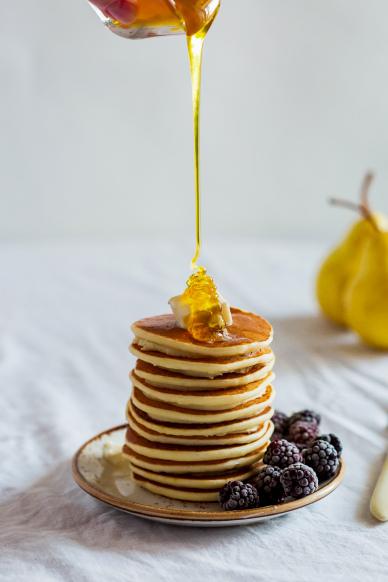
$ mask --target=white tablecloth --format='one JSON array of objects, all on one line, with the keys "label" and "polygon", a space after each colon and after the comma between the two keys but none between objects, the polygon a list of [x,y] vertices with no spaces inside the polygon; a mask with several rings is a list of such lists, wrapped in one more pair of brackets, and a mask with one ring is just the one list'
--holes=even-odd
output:
[{"label": "white tablecloth", "polygon": [[90,498],[73,484],[69,462],[75,449],[91,435],[123,421],[124,408],[128,393],[130,323],[137,318],[166,310],[166,299],[180,291],[187,273],[187,253],[173,245],[138,242],[101,244],[0,245],[0,384],[1,390],[0,461],[0,579],[9,582],[61,581],[200,582],[295,581],[388,580],[388,525],[376,522],[369,514],[368,502],[385,450],[386,411],[388,402],[388,356],[363,347],[350,334],[336,331],[318,317],[312,294],[313,277],[324,247],[308,244],[243,242],[209,244],[211,252],[206,261],[224,295],[234,304],[263,314],[273,322],[275,333],[277,406],[287,412],[310,406],[323,414],[323,429],[338,433],[344,441],[347,472],[344,484],[324,501],[286,517],[248,527],[216,529],[187,529],[152,523],[112,510]]}]

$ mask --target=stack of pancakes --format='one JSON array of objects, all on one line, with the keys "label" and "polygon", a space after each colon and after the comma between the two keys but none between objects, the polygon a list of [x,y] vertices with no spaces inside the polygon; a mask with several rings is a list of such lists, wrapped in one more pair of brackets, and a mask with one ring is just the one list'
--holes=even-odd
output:
[{"label": "stack of pancakes", "polygon": [[163,315],[139,320],[132,327],[135,338],[129,350],[138,358],[131,376],[133,389],[127,408],[128,428],[123,452],[130,460],[134,480],[147,490],[171,498],[194,501],[212,501],[217,499],[219,490],[227,481],[248,478],[257,471],[273,431],[271,419],[274,391],[272,387],[274,356],[269,346],[272,339],[272,326],[258,315],[232,308],[233,325],[228,328],[228,337],[213,343],[202,343],[193,339],[187,331],[177,326],[173,315]]}]

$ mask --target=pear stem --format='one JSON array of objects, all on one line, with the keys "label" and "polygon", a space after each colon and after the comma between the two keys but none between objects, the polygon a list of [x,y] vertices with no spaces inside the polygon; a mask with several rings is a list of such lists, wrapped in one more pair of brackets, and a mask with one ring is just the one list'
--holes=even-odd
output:
[{"label": "pear stem", "polygon": [[371,223],[375,230],[380,230],[377,223],[370,208],[369,199],[369,193],[371,184],[374,178],[373,172],[367,172],[364,178],[361,186],[360,195],[360,204],[357,204],[350,201],[344,199],[332,198],[329,199],[330,204],[350,209],[358,212],[367,220]]},{"label": "pear stem", "polygon": [[369,171],[364,177],[361,188],[360,194],[360,198],[361,206],[362,206],[367,210],[369,214],[371,214],[369,202],[369,195],[371,183],[372,183],[374,178],[374,174],[373,173]]}]

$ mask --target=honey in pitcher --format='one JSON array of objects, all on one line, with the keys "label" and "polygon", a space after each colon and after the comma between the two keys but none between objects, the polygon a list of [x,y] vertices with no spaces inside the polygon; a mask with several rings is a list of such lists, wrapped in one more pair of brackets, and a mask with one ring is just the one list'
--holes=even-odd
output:
[{"label": "honey in pitcher", "polygon": [[129,25],[110,18],[92,4],[93,8],[111,31],[121,36],[134,39],[168,35],[181,34],[193,35],[202,29],[206,28],[207,23],[212,21],[219,6],[221,0],[137,0],[135,4],[135,19]]}]

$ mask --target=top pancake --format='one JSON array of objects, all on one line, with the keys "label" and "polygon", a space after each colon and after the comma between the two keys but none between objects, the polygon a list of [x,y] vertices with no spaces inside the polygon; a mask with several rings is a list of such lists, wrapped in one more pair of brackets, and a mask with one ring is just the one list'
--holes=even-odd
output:
[{"label": "top pancake", "polygon": [[264,319],[258,315],[235,308],[231,308],[233,324],[227,328],[228,333],[227,337],[211,342],[200,342],[194,339],[188,331],[179,327],[173,314],[160,315],[139,320],[132,325],[132,330],[136,338],[147,342],[151,342],[150,349],[156,349],[161,346],[191,354],[214,356],[240,355],[255,352],[269,345],[272,340],[272,326]]}]

